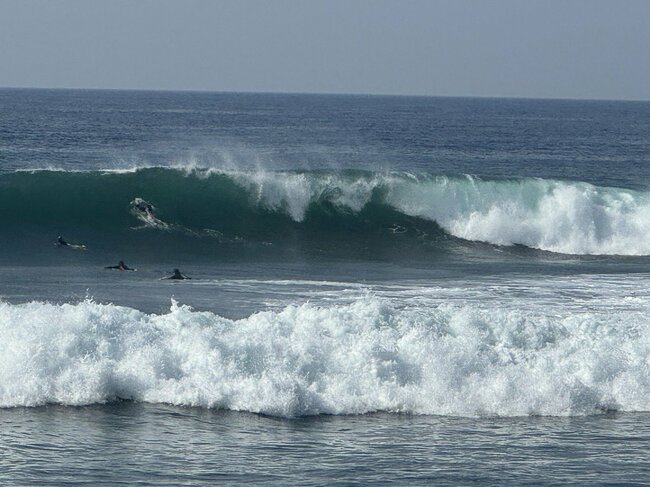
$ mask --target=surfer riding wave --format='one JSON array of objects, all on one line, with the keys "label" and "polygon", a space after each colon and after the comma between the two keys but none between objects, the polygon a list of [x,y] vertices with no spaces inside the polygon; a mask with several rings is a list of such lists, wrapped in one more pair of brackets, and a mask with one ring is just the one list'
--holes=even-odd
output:
[{"label": "surfer riding wave", "polygon": [[156,217],[156,207],[142,198],[137,197],[129,203],[130,212],[147,226],[162,228],[169,228],[169,225]]}]

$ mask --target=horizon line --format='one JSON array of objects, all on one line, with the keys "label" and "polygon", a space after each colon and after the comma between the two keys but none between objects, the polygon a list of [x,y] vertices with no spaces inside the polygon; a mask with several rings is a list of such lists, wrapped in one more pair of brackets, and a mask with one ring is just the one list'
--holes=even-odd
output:
[{"label": "horizon line", "polygon": [[53,87],[31,86],[0,86],[0,90],[45,90],[78,91],[113,91],[136,92],[188,93],[219,94],[248,94],[271,95],[303,95],[326,96],[355,96],[378,97],[431,98],[459,98],[492,99],[533,100],[564,101],[635,102],[650,102],[650,99],[622,98],[587,98],[540,96],[496,95],[446,95],[424,94],[384,93],[347,92],[287,91],[266,91],[195,89],[147,88],[131,88],[83,87]]}]

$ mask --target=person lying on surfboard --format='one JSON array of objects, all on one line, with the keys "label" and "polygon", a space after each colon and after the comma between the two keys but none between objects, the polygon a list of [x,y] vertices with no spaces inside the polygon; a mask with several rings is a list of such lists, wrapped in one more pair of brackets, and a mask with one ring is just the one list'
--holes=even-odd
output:
[{"label": "person lying on surfboard", "polygon": [[174,269],[172,275],[170,276],[164,277],[160,279],[164,280],[186,280],[191,279],[191,278],[181,273],[179,269]]},{"label": "person lying on surfboard", "polygon": [[125,261],[120,260],[118,264],[114,266],[106,266],[105,269],[113,269],[123,271],[135,271],[136,269],[128,267],[124,262]]},{"label": "person lying on surfboard", "polygon": [[65,241],[62,237],[63,236],[58,236],[55,245],[60,248],[61,247],[68,247],[68,248],[84,250],[86,249],[86,246],[82,244],[69,243]]}]

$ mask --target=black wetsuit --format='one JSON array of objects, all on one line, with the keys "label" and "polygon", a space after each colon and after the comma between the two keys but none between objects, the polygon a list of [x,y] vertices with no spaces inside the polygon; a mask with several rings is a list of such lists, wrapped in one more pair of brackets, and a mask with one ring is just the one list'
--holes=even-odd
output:
[{"label": "black wetsuit", "polygon": [[154,209],[152,205],[148,203],[144,202],[140,202],[136,204],[136,209],[145,214],[148,216],[153,216],[153,213]]},{"label": "black wetsuit", "polygon": [[121,261],[117,264],[119,265],[111,266],[106,266],[105,269],[114,269],[124,271],[133,271],[136,269],[130,268],[122,261]]},{"label": "black wetsuit", "polygon": [[184,275],[177,269],[175,269],[173,275],[171,276],[165,277],[162,279],[169,280],[187,280],[192,279],[189,277]]}]

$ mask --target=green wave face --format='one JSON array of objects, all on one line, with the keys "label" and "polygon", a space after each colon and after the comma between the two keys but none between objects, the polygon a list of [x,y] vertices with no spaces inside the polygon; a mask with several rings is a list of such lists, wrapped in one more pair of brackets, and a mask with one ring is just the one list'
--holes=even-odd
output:
[{"label": "green wave face", "polygon": [[[402,173],[342,172],[253,172],[151,168],[128,172],[71,172],[43,171],[0,174],[0,225],[5,249],[32,247],[63,233],[71,241],[83,239],[88,248],[105,249],[143,247],[150,256],[165,251],[187,255],[215,255],[222,251],[252,254],[264,247],[266,252],[298,251],[370,258],[424,251],[428,252],[516,245],[565,254],[650,255],[650,197],[646,193],[623,189],[597,187],[586,183],[536,179],[486,180],[468,176],[444,176]],[[144,201],[153,208],[146,215],[134,208],[135,201]]]},{"label": "green wave face", "polygon": [[[60,234],[68,241],[83,243],[91,250],[104,254],[116,253],[154,259],[181,255],[186,259],[236,257],[253,258],[257,253],[270,254],[303,252],[353,257],[362,254],[366,257],[393,252],[401,243],[421,248],[423,236],[432,242],[446,237],[436,223],[405,215],[385,203],[385,189],[374,174],[274,173],[269,174],[210,172],[153,168],[122,173],[37,171],[0,174],[0,241],[4,240],[5,253],[22,258],[36,255]],[[137,198],[153,206],[152,219],[148,219],[132,207]],[[366,186],[363,194],[357,194],[359,184]]]}]

